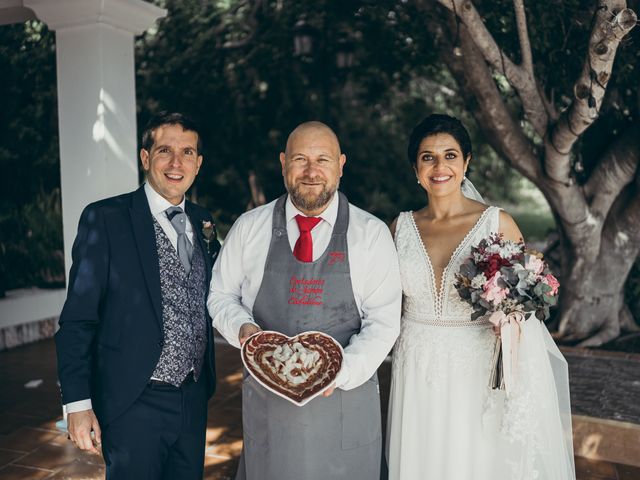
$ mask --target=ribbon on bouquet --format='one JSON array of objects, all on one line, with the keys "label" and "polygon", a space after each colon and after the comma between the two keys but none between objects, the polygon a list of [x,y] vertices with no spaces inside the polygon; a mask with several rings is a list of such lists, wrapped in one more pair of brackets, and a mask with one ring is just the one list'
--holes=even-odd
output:
[{"label": "ribbon on bouquet", "polygon": [[503,389],[508,393],[512,390],[516,375],[518,356],[518,351],[520,339],[521,323],[526,319],[522,312],[513,312],[506,314],[501,311],[496,311],[489,316],[489,322],[500,329],[500,338],[496,338],[496,343],[494,351],[493,366],[490,381],[490,387],[494,389]]}]

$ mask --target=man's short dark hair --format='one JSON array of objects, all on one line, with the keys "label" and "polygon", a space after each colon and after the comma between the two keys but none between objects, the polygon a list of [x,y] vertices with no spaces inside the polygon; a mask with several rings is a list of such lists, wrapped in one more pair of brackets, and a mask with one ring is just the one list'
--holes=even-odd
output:
[{"label": "man's short dark hair", "polygon": [[146,125],[142,135],[141,144],[141,148],[150,151],[151,148],[154,142],[153,135],[153,131],[159,127],[165,125],[179,125],[186,131],[191,131],[197,133],[197,150],[200,155],[202,148],[202,137],[196,123],[184,114],[177,112],[170,112],[162,111],[152,117]]}]

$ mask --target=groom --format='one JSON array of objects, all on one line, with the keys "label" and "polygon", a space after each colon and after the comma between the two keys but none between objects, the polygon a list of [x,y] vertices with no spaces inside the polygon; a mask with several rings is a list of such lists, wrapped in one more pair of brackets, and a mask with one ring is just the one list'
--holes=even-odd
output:
[{"label": "groom", "polygon": [[200,134],[195,124],[181,113],[163,113],[151,119],[143,134],[140,158],[147,182],[136,191],[90,204],[82,214],[72,253],[73,259],[67,297],[59,322],[60,328],[56,335],[58,369],[63,401],[66,405],[69,437],[81,449],[97,452],[96,446],[102,445],[108,479],[201,479],[203,473],[207,402],[215,387],[213,329],[204,305],[212,266],[220,246],[213,234],[213,221],[208,211],[184,199],[185,193],[193,183],[202,163]]},{"label": "groom", "polygon": [[[239,347],[249,335],[262,329],[275,330],[289,336],[310,330],[321,331],[334,337],[345,348],[343,367],[332,389],[299,408],[266,390],[250,376],[243,381],[243,423],[244,445],[236,480],[332,479],[367,480],[379,478],[381,458],[381,425],[379,391],[375,372],[392,347],[399,332],[401,289],[396,251],[389,231],[384,223],[349,203],[344,195],[337,190],[346,159],[332,130],[320,122],[308,122],[297,127],[289,136],[286,147],[280,158],[287,194],[269,204],[244,214],[232,227],[214,269],[208,304],[215,326],[231,344]],[[312,294],[306,286],[311,282],[314,286]]]}]

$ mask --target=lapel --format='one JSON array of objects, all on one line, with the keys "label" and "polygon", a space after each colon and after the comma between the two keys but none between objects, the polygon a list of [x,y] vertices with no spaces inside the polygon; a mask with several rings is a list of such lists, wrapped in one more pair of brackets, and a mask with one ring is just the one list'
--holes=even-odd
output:
[{"label": "lapel", "polygon": [[133,193],[130,211],[130,216],[139,256],[149,293],[156,316],[160,326],[162,327],[162,306],[159,264],[153,220],[152,216],[143,186]]}]

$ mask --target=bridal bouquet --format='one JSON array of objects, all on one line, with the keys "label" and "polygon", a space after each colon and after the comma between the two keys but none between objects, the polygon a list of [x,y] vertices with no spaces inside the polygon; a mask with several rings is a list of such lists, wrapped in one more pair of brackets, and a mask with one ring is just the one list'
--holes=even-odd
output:
[{"label": "bridal bouquet", "polygon": [[[470,319],[474,320],[488,315],[490,322],[501,330],[501,339],[497,341],[494,356],[495,363],[490,384],[494,388],[504,388],[504,382],[509,380],[510,374],[517,359],[517,346],[519,331],[519,323],[525,320],[525,314],[532,313],[542,322],[549,317],[549,308],[557,303],[559,283],[551,273],[541,254],[526,248],[524,243],[518,243],[504,240],[500,234],[495,234],[487,239],[483,239],[477,246],[472,248],[471,254],[461,265],[456,277],[455,287],[460,297],[474,309]],[[508,362],[503,359],[503,350],[508,352],[512,361]]]}]

